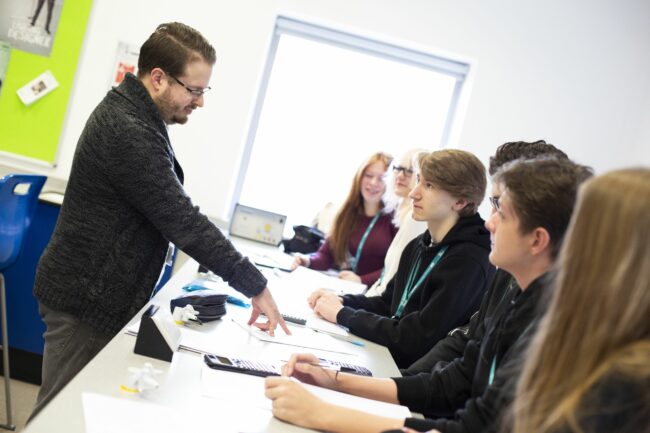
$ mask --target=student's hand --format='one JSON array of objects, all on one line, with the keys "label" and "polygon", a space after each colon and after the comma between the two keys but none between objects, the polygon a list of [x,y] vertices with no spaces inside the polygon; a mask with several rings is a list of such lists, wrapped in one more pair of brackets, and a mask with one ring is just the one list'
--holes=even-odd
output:
[{"label": "student's hand", "polygon": [[265,380],[265,396],[272,400],[272,411],[274,416],[281,420],[297,425],[313,429],[319,429],[320,422],[327,414],[329,405],[315,396],[297,382],[285,377],[267,377]]},{"label": "student's hand", "polygon": [[330,370],[311,364],[318,364],[321,360],[313,354],[307,353],[301,354],[293,354],[287,363],[282,368],[282,375],[296,378],[302,382],[331,389],[337,389],[337,376],[335,371]]},{"label": "student's hand", "polygon": [[[260,329],[268,332],[272,337],[273,335],[278,323],[287,335],[292,335],[280,313],[276,304],[267,286],[261,293],[253,297],[252,300],[253,311],[247,325],[252,324]],[[261,323],[256,322],[257,319],[262,312],[268,318],[267,322]]]},{"label": "student's hand", "polygon": [[328,294],[324,294],[317,299],[313,308],[314,312],[324,319],[333,323],[337,323],[336,318],[338,313],[343,307],[343,303],[341,298],[334,294],[330,292],[326,293]]},{"label": "student's hand", "polygon": [[359,283],[361,283],[361,277],[353,272],[348,270],[344,270],[339,273],[339,278],[345,280],[354,282]]},{"label": "student's hand", "polygon": [[294,270],[300,266],[309,267],[310,263],[310,257],[306,255],[299,254],[297,255],[296,255],[292,264],[291,265],[291,270]]},{"label": "student's hand", "polygon": [[310,307],[310,308],[314,309],[319,298],[323,296],[327,296],[332,295],[332,291],[325,289],[319,289],[317,290],[316,290],[310,294],[307,300]]}]

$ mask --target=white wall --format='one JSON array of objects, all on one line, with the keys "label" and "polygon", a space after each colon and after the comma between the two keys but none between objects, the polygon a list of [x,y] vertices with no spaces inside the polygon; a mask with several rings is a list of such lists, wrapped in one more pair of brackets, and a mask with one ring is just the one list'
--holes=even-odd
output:
[{"label": "white wall", "polygon": [[194,113],[186,126],[172,126],[170,135],[186,174],[186,189],[207,214],[224,219],[236,175],[276,14],[283,13],[389,40],[451,53],[474,60],[477,65],[458,146],[476,153],[484,161],[503,141],[545,139],[563,148],[573,159],[592,166],[599,171],[640,163],[650,164],[650,3],[646,0],[548,0],[544,2],[528,0],[398,0],[139,0],[95,0],[59,150],[58,167],[38,170],[54,177],[67,178],[77,140],[89,113],[105,94],[118,40],[140,45],[160,22],[178,20],[198,28],[216,47],[218,58],[205,108]]}]

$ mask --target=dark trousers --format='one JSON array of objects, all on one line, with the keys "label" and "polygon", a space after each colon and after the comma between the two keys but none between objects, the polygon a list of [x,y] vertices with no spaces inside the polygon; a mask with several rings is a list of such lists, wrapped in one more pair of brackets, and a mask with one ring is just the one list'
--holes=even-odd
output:
[{"label": "dark trousers", "polygon": [[91,361],[94,357],[113,337],[97,331],[74,316],[69,314],[53,310],[44,305],[39,303],[39,312],[46,325],[44,336],[45,344],[43,357],[42,376],[42,384],[38,394],[36,405],[28,421],[34,418],[67,384],[87,364]]},{"label": "dark trousers", "polygon": [[[49,28],[52,16],[52,12],[54,4],[54,0],[48,0],[48,7],[46,23],[45,28],[49,34]],[[45,0],[39,0],[36,10],[32,19],[31,25],[34,26],[37,19],[44,4]]]}]

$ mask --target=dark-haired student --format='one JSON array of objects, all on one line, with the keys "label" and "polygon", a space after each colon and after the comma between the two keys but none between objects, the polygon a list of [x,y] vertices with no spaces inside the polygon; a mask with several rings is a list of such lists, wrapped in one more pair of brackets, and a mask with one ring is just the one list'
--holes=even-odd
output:
[{"label": "dark-haired student", "polygon": [[500,303],[482,339],[469,341],[462,357],[455,360],[443,369],[410,377],[388,379],[359,377],[342,373],[337,374],[309,364],[317,360],[312,354],[294,355],[284,369],[284,375],[294,376],[303,381],[374,399],[406,405],[412,410],[425,414],[429,419],[397,419],[377,416],[325,403],[288,378],[266,378],[266,396],[274,400],[273,409],[274,415],[284,420],[307,427],[336,432],[372,432],[409,427],[420,430],[436,429],[443,433],[477,432],[492,432],[512,397],[516,371],[520,363],[520,357],[536,327],[551,275],[551,271],[572,212],[579,183],[590,176],[590,171],[567,160],[541,159],[520,162],[504,167],[495,178],[503,193],[496,204],[497,210],[486,224],[492,236],[490,262],[512,274],[520,288],[508,302]]},{"label": "dark-haired student", "polygon": [[419,180],[410,194],[413,203],[413,219],[427,222],[428,229],[406,246],[401,256],[397,272],[381,296],[346,295],[341,298],[326,290],[315,291],[309,298],[310,306],[323,318],[349,328],[352,333],[387,347],[399,367],[406,367],[423,355],[452,329],[467,322],[477,308],[494,269],[489,262],[489,235],[477,210],[485,192],[486,184],[485,167],[473,154],[459,150],[448,149],[425,154],[419,161]]},{"label": "dark-haired student", "polygon": [[[486,327],[494,313],[496,308],[503,299],[512,297],[520,289],[515,279],[509,273],[502,269],[498,269],[482,301],[479,309],[472,317],[469,323],[465,326],[452,330],[448,336],[438,342],[430,351],[407,368],[400,370],[403,376],[412,375],[423,372],[429,372],[436,368],[441,368],[448,363],[462,356],[468,341],[483,337]],[[488,171],[490,176],[494,176],[501,167],[507,163],[520,159],[532,159],[544,157],[549,158],[568,159],[566,154],[553,145],[543,140],[533,142],[517,141],[507,142],[499,146],[494,155],[490,157]],[[501,185],[493,181],[491,187],[490,202],[497,203],[501,194]],[[496,212],[496,208],[492,205],[491,212]]]}]

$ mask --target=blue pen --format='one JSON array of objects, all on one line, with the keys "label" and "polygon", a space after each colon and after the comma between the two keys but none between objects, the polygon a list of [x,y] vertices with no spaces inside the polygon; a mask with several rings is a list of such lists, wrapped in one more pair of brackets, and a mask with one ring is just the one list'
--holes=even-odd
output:
[{"label": "blue pen", "polygon": [[248,307],[250,307],[250,303],[245,302],[241,299],[234,296],[228,295],[226,301],[231,304],[247,308]]},{"label": "blue pen", "polygon": [[212,290],[208,288],[199,284],[188,284],[182,288],[183,291],[190,292],[204,290]]}]

